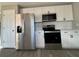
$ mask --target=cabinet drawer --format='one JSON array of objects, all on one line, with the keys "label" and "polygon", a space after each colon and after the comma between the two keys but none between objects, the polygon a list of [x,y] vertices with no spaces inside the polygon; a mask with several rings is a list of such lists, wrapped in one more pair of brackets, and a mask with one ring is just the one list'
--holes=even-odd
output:
[{"label": "cabinet drawer", "polygon": [[72,9],[72,5],[64,5],[64,9],[65,13],[64,11],[64,16],[66,19],[67,20],[73,20],[73,14]]},{"label": "cabinet drawer", "polygon": [[61,31],[61,38],[69,38],[70,36],[69,37],[70,33],[70,32],[65,31]]},{"label": "cabinet drawer", "polygon": [[[65,48],[71,48],[69,49],[74,48],[79,48],[79,31],[77,30],[70,30],[68,31],[63,31],[61,32],[62,36],[61,35],[62,39],[61,38],[62,41],[62,47]],[[64,36],[68,35],[67,36],[67,37]],[[66,33],[67,32],[67,35]],[[65,34],[62,34],[63,33]]]}]

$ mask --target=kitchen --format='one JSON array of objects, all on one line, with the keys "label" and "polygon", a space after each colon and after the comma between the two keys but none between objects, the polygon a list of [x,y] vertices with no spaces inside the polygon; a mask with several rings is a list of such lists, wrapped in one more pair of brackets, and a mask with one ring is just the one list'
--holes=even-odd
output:
[{"label": "kitchen", "polygon": [[[13,12],[12,16],[16,16],[16,19],[16,20],[12,21],[17,23],[16,24],[14,23],[11,24],[15,24],[13,25],[17,27],[15,29],[13,26],[12,32],[15,32],[16,36],[12,34],[12,37],[15,37],[16,40],[12,39],[12,41],[8,41],[9,43],[12,42],[13,44],[13,46],[7,43],[5,45],[5,39],[3,33],[4,35],[6,31],[6,29],[4,33],[3,32],[4,27],[8,27],[6,26],[3,26],[4,25],[5,25],[6,21],[2,23],[2,32],[1,30],[2,34],[2,37],[4,40],[2,45],[5,46],[2,48],[14,48],[19,49],[18,45],[16,44],[18,39],[18,37],[22,37],[20,36],[18,36],[17,29],[18,28],[20,28],[22,20],[21,16],[22,14],[26,14],[30,13],[34,14],[35,18],[35,23],[34,21],[35,29],[35,33],[34,31],[35,35],[36,42],[35,45],[36,43],[35,47],[38,48],[43,48],[43,49],[47,47],[48,49],[50,45],[50,49],[52,46],[52,50],[54,47],[57,47],[57,49],[60,49],[61,46],[61,49],[79,49],[79,44],[78,46],[79,40],[78,41],[79,32],[78,28],[79,24],[78,25],[77,21],[74,20],[75,17],[73,13],[75,12],[72,12],[76,10],[72,7],[75,7],[76,9],[75,5],[76,7],[76,3],[68,3],[64,4],[50,6],[36,7],[26,8],[22,8],[20,9],[16,6],[12,8],[11,6],[7,7],[3,6],[2,9],[3,10],[5,10],[1,13],[6,14],[4,13],[9,12],[10,14],[9,13],[5,18],[5,15],[2,21],[4,21],[6,18],[7,17],[8,18],[9,17],[9,19],[14,19],[15,17],[11,18],[8,16],[9,15],[11,15],[11,12],[12,14]],[[11,9],[14,10],[13,8],[17,9],[16,10],[16,15],[14,15],[15,11],[11,11]],[[55,45],[53,48],[52,44]],[[10,8],[10,10],[6,10],[9,8]],[[10,23],[11,23],[12,20],[9,22]],[[8,24],[6,24],[8,25],[10,25]],[[7,33],[9,33],[8,31]],[[21,34],[20,32],[19,34]],[[11,35],[10,33],[9,35]],[[74,24],[76,25],[73,25]]]},{"label": "kitchen", "polygon": [[[54,47],[50,44],[54,44],[54,45],[58,43],[59,43],[59,46],[60,45],[64,48],[66,47],[63,47],[63,43],[65,44],[63,41],[62,43],[62,39],[64,38],[61,38],[61,34],[62,36],[63,37],[63,34],[60,33],[64,30],[71,30],[72,29],[73,15],[72,9],[72,5],[68,4],[70,5],[66,5],[52,6],[41,7],[31,8],[27,8],[21,9],[21,13],[34,13],[35,14],[35,18],[36,32],[36,39],[37,37],[36,42],[36,47],[39,48],[45,48],[46,45],[47,49],[49,45],[50,46],[53,48],[56,47],[55,45]],[[53,34],[54,33],[50,34],[52,33],[45,33],[46,31],[50,31],[57,32]],[[44,28],[44,27],[48,27],[49,28]],[[57,47],[59,50],[60,48],[58,48],[58,46]],[[47,45],[46,43],[47,40]],[[57,41],[56,39],[57,37]]]},{"label": "kitchen", "polygon": [[[53,6],[40,7],[32,8],[27,8],[21,9],[21,13],[34,13],[35,14],[35,18],[36,30],[36,34],[37,36],[35,37],[39,39],[36,39],[36,44],[37,48],[45,48],[46,44],[47,43],[43,41],[45,41],[48,40],[46,41],[51,40],[49,41],[54,40],[56,40],[57,42],[57,40],[53,38],[54,37],[52,33],[52,37],[50,38],[51,34],[47,34],[49,35],[45,34],[45,30],[44,32],[43,27],[44,25],[49,26],[53,26],[54,27],[54,31],[53,29],[54,33],[56,29],[57,30],[61,33],[57,34],[59,35],[57,38],[62,47],[63,48],[78,49],[79,48],[78,41],[79,43],[78,36],[78,31],[79,33],[78,29],[73,29],[72,24],[74,20],[73,17],[73,7],[70,3],[69,5],[65,5]],[[52,42],[53,44],[55,43],[58,44],[56,42]],[[51,43],[50,41],[48,44]],[[51,46],[51,47],[55,48],[52,46]],[[50,18],[52,19],[47,19]]]}]

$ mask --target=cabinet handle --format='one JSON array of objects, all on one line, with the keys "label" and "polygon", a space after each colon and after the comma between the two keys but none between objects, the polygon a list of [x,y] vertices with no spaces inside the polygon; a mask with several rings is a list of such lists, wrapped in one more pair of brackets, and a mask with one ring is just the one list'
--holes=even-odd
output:
[{"label": "cabinet handle", "polygon": [[64,18],[64,22],[66,19],[67,18]]},{"label": "cabinet handle", "polygon": [[48,13],[49,14],[50,14],[49,10]]},{"label": "cabinet handle", "polygon": [[14,32],[14,30],[11,31]]},{"label": "cabinet handle", "polygon": [[69,32],[65,32],[63,33],[67,33]]},{"label": "cabinet handle", "polygon": [[70,38],[73,38],[73,35],[70,35]]}]

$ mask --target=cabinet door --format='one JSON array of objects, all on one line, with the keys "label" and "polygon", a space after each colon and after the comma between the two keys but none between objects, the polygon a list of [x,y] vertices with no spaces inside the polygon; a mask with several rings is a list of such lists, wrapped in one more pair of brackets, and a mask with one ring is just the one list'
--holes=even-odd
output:
[{"label": "cabinet door", "polygon": [[75,48],[75,42],[73,33],[73,29],[71,32],[70,30],[69,41],[68,39],[69,45],[68,43],[68,48]]},{"label": "cabinet door", "polygon": [[36,31],[36,48],[45,48],[45,43],[44,36],[44,32],[42,31]]},{"label": "cabinet door", "polygon": [[72,41],[73,45],[72,43],[73,48],[79,48],[79,31],[75,30],[74,29],[73,34],[74,39]]},{"label": "cabinet door", "polygon": [[21,9],[20,12],[23,13],[34,13],[34,8],[28,8],[24,9]]},{"label": "cabinet door", "polygon": [[34,12],[35,18],[35,22],[42,22],[42,15],[41,8],[34,8]]},{"label": "cabinet door", "polygon": [[42,7],[41,10],[42,10],[42,14],[48,14],[48,7]]},{"label": "cabinet door", "polygon": [[68,48],[72,49],[73,48],[79,48],[79,43],[78,34],[73,31],[75,30],[73,30],[71,31],[69,37],[70,35],[70,39],[68,41],[69,43],[67,47]]},{"label": "cabinet door", "polygon": [[79,48],[79,33],[76,32],[78,31],[71,30],[73,31],[68,31],[67,35],[66,32],[65,34],[63,30],[61,33],[62,37],[61,35],[62,43],[62,48],[71,48],[69,49],[74,48]]},{"label": "cabinet door", "polygon": [[67,20],[73,20],[73,14],[72,9],[72,5],[64,5],[64,18]]},{"label": "cabinet door", "polygon": [[[72,49],[73,48],[77,48],[77,43],[75,39],[74,40],[75,36],[73,33],[73,29],[72,31],[66,31],[62,32],[61,34],[63,35],[62,39],[62,48],[68,48]],[[66,32],[68,33],[66,34],[65,32]],[[65,34],[63,34],[63,33],[64,33]]]},{"label": "cabinet door", "polygon": [[47,14],[50,13],[48,14],[52,13],[56,13],[55,6],[52,6],[48,7],[42,7],[42,12],[43,14]]},{"label": "cabinet door", "polygon": [[58,6],[54,7],[56,8],[57,20],[58,21],[64,21],[64,6]]},{"label": "cabinet door", "polygon": [[70,35],[69,37],[70,33],[69,31],[61,31],[61,36],[62,48],[70,48]]},{"label": "cabinet door", "polygon": [[46,7],[45,11],[46,9],[47,11],[46,12],[50,14],[55,13],[56,13],[55,6],[49,6],[51,7]]}]

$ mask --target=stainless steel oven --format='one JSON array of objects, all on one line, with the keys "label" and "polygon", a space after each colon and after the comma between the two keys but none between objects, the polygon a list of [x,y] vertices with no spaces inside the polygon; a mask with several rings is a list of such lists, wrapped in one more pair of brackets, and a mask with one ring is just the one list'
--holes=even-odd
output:
[{"label": "stainless steel oven", "polygon": [[61,43],[61,39],[60,32],[59,30],[55,31],[44,31],[45,43],[49,44],[50,43]]},{"label": "stainless steel oven", "polygon": [[57,43],[61,43],[61,41],[60,30],[56,30],[55,27],[55,25],[48,25],[43,27],[44,32],[45,42],[46,44]]}]

